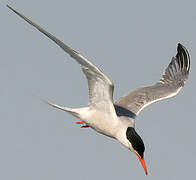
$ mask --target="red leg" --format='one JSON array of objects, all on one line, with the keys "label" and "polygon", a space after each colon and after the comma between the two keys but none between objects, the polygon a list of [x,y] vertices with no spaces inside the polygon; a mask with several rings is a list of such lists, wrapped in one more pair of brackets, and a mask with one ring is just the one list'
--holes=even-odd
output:
[{"label": "red leg", "polygon": [[90,126],[86,125],[82,125],[84,126],[81,126],[81,128],[88,128]]},{"label": "red leg", "polygon": [[84,124],[84,122],[82,121],[77,121],[76,124]]}]

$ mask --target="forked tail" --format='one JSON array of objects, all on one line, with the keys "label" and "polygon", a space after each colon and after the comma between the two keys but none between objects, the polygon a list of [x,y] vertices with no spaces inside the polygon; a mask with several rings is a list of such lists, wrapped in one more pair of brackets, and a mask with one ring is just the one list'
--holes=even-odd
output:
[{"label": "forked tail", "polygon": [[46,100],[42,99],[41,99],[43,102],[53,107],[67,112],[80,119],[81,119],[81,109],[83,108],[71,108],[60,106],[56,104],[54,104]]}]

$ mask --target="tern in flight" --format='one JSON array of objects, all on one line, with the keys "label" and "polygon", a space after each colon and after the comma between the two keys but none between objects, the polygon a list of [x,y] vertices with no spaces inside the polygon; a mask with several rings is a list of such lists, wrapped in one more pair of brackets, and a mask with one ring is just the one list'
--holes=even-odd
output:
[{"label": "tern in flight", "polygon": [[113,94],[114,86],[111,80],[98,68],[87,59],[54,36],[11,7],[7,5],[7,7],[37,29],[44,34],[58,45],[81,65],[81,68],[87,78],[89,93],[89,102],[88,107],[78,108],[74,108],[62,107],[53,103],[47,102],[50,105],[61,110],[68,112],[79,119],[78,124],[82,124],[82,127],[90,127],[96,131],[117,140],[135,154],[139,159],[147,176],[147,170],[144,158],[145,147],[142,139],[135,130],[135,118],[143,108],[157,101],[172,97],[178,94],[188,77],[190,66],[190,58],[188,52],[184,46],[179,43],[177,47],[177,54],[172,59],[168,66],[165,70],[160,81],[150,86],[139,88],[125,95],[114,102],[113,99]]}]

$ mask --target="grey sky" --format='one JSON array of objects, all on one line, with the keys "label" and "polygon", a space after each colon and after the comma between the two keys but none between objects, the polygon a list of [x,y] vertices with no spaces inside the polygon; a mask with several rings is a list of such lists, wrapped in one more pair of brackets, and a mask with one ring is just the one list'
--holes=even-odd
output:
[{"label": "grey sky", "polygon": [[[196,104],[194,95],[196,87],[194,79],[196,75],[195,51],[196,45],[195,37],[196,31],[196,2],[192,0],[183,1],[177,0],[157,1],[153,0],[143,1],[126,1],[102,0],[96,1],[88,0],[78,1],[58,0],[54,1],[42,0],[27,1],[23,0],[17,1],[9,1],[3,0],[0,7],[1,27],[1,41],[0,80],[1,84],[0,95],[0,141],[1,145],[0,152],[0,179],[9,180],[36,180],[73,179],[89,180],[110,179],[178,179],[195,179],[195,162],[196,158],[195,131],[196,122],[194,113]],[[164,69],[176,53],[176,47],[178,42],[182,43],[188,50],[191,56],[191,67],[189,79],[184,88],[176,98],[165,100],[145,108],[136,120],[136,130],[141,136],[146,146],[145,158],[149,174],[146,178],[143,169],[136,156],[114,140],[99,134],[90,129],[82,129],[75,123],[76,119],[68,114],[50,107],[40,101],[37,97],[42,97],[58,104],[74,107],[86,106],[88,100],[86,80],[78,64],[51,41],[8,9],[5,4],[10,5],[40,25],[91,60],[96,65],[115,83],[114,99],[138,87],[151,84],[159,80]]]}]

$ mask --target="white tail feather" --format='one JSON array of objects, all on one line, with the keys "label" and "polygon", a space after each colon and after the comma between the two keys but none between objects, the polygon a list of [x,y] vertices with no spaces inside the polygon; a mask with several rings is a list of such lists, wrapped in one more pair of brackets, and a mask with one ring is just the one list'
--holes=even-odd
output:
[{"label": "white tail feather", "polygon": [[80,108],[71,108],[60,106],[56,104],[54,104],[46,100],[42,99],[41,99],[43,102],[53,107],[67,112],[80,119],[83,120],[85,119],[85,115],[87,115],[87,112],[89,108],[88,107]]}]

